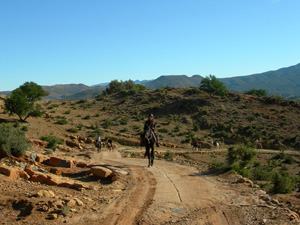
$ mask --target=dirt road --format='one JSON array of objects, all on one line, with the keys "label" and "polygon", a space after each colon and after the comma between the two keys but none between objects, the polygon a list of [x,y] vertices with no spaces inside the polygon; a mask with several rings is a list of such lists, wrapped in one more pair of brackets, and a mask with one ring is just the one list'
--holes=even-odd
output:
[{"label": "dirt road", "polygon": [[199,174],[195,168],[159,160],[155,162],[153,167],[147,168],[147,159],[135,159],[121,158],[118,152],[104,152],[102,155],[102,161],[127,167],[130,171],[130,177],[128,181],[128,186],[116,201],[107,208],[103,210],[101,218],[96,222],[102,224],[207,224],[220,224],[224,225],[229,224],[289,224],[287,220],[287,212],[285,208],[276,205],[268,204],[262,197],[266,193],[256,188],[250,188],[248,185],[235,183],[234,178],[227,177],[223,179],[218,176]]}]

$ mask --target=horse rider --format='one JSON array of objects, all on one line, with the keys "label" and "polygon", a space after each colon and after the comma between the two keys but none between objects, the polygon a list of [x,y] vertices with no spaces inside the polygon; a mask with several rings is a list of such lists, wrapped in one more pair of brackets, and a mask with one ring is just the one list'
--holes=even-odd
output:
[{"label": "horse rider", "polygon": [[149,114],[148,116],[148,120],[145,121],[144,126],[144,133],[145,135],[146,127],[150,127],[154,134],[156,141],[156,146],[159,147],[160,147],[160,146],[159,142],[158,137],[155,131],[156,125],[154,121],[154,117],[153,114]]}]

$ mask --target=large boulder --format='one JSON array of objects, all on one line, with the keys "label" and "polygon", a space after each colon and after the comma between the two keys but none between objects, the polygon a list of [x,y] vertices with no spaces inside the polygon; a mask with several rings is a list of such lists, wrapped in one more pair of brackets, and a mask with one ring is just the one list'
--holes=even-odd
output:
[{"label": "large boulder", "polygon": [[74,160],[70,159],[65,159],[57,157],[50,157],[50,159],[48,163],[49,165],[58,167],[73,168],[77,165],[76,164]]},{"label": "large boulder", "polygon": [[96,176],[100,178],[106,178],[112,176],[113,174],[112,170],[109,169],[104,167],[98,166],[94,166],[96,167],[92,167],[90,170],[91,173]]},{"label": "large boulder", "polygon": [[24,170],[20,169],[12,168],[4,166],[0,166],[0,173],[4,173],[7,176],[13,179],[23,178],[24,179],[29,179],[30,177]]}]

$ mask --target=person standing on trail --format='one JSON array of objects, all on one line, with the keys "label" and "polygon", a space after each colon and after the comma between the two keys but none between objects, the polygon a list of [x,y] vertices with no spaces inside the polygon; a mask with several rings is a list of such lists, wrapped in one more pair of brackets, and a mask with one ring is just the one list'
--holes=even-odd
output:
[{"label": "person standing on trail", "polygon": [[160,146],[159,142],[158,137],[155,131],[156,125],[154,121],[154,117],[153,114],[149,114],[148,118],[149,119],[145,121],[144,126],[144,130],[143,134],[145,134],[146,128],[149,127],[150,127],[154,134],[156,141],[156,146],[159,147],[160,147]]}]

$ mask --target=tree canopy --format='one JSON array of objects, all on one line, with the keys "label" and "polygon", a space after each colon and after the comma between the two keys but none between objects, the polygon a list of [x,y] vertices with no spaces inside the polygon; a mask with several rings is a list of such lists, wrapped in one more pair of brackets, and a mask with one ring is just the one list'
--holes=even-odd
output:
[{"label": "tree canopy", "polygon": [[20,121],[26,121],[27,118],[31,116],[32,117],[38,117],[42,115],[43,113],[40,105],[35,102],[42,99],[41,98],[48,95],[49,93],[42,89],[42,87],[33,82],[26,82],[18,88],[14,90],[9,98],[5,100],[5,105],[6,109],[10,114],[11,115],[15,114],[19,117]]},{"label": "tree canopy", "polygon": [[139,84],[133,84],[135,83],[131,80],[125,81],[124,82],[122,81],[114,80],[109,83],[109,87],[102,93],[104,94],[108,94],[117,93],[123,91],[135,91],[144,90],[147,89],[143,86]]},{"label": "tree canopy", "polygon": [[211,94],[217,95],[221,95],[222,96],[227,94],[228,92],[228,90],[226,86],[213,75],[209,75],[209,76],[204,78],[201,82],[200,85],[200,89],[205,91]]}]

